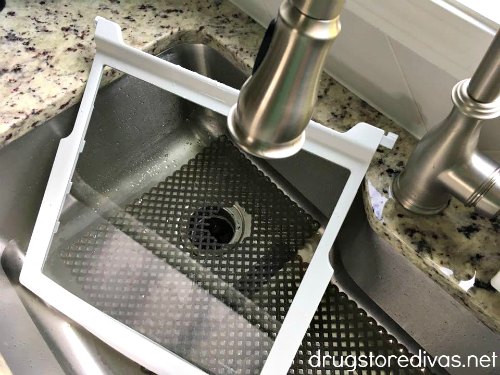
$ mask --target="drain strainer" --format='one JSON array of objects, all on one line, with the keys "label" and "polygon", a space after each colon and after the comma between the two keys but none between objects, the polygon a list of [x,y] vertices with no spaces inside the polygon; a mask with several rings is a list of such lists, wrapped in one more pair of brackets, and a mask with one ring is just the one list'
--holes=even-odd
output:
[{"label": "drain strainer", "polygon": [[200,251],[209,250],[219,250],[224,245],[228,244],[234,240],[235,230],[235,222],[226,210],[223,208],[215,206],[208,206],[196,211],[191,216],[189,222],[189,239]]},{"label": "drain strainer", "polygon": [[202,255],[208,252],[221,251],[226,251],[250,235],[251,231],[251,216],[237,203],[231,207],[211,206],[205,206],[195,211],[189,218],[188,231],[188,235],[189,239],[196,248],[195,255]]},{"label": "drain strainer", "polygon": [[[213,143],[172,175],[121,211],[113,213],[106,220],[60,249],[60,256],[81,288],[79,296],[92,305],[211,374],[259,374],[302,279],[307,265],[298,254],[320,225],[276,186],[224,137]],[[290,369],[290,374],[340,374],[350,369],[311,368],[307,359],[318,350],[330,355],[359,355],[365,353],[401,355],[409,352],[334,286],[330,284]],[[390,371],[373,368],[358,373],[382,374]],[[398,374],[415,373],[413,369],[397,369]]]}]

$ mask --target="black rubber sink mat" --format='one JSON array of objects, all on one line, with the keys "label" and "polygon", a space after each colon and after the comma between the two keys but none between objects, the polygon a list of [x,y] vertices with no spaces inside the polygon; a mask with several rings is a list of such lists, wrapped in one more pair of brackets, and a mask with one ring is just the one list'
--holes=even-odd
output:
[{"label": "black rubber sink mat", "polygon": [[[206,371],[213,374],[259,374],[307,267],[298,252],[317,231],[320,225],[285,194],[224,137],[217,140],[169,177],[120,211],[114,212],[66,246],[60,247],[58,255],[81,288],[79,296],[97,308]],[[334,285],[330,284],[290,369],[289,374],[344,374],[348,368],[336,369],[330,362],[324,367],[312,368],[307,361],[318,350],[330,356],[372,354],[395,355],[408,354],[407,350]],[[357,370],[361,374],[387,374],[388,369],[367,368]],[[241,226],[250,227],[250,232],[231,243],[231,234],[242,230]],[[400,369],[397,374],[423,373],[419,370]],[[244,213],[239,223],[235,208]]]}]

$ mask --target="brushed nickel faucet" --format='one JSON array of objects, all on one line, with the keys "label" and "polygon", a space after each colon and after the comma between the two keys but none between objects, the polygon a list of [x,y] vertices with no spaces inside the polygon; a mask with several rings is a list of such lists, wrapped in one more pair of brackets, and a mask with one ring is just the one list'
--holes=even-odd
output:
[{"label": "brushed nickel faucet", "polygon": [[453,108],[447,118],[440,124],[431,130],[420,140],[408,161],[405,169],[393,182],[393,195],[407,209],[418,214],[435,214],[446,208],[452,194],[468,206],[472,206],[480,214],[487,217],[492,217],[500,214],[500,165],[479,152],[477,146],[483,120],[497,118],[500,114],[500,32],[499,30],[471,79],[464,80],[456,84],[452,91]]},{"label": "brushed nickel faucet", "polygon": [[316,93],[320,75],[329,49],[340,30],[339,15],[345,0],[286,0],[281,4],[277,19],[272,22],[266,33],[255,63],[253,75],[247,80],[241,89],[237,104],[232,108],[228,118],[229,133],[235,142],[245,151],[256,156],[270,158],[283,158],[294,154],[300,150],[304,141],[304,130],[311,118],[316,101]]},{"label": "brushed nickel faucet", "polygon": [[[239,147],[251,154],[266,158],[282,158],[290,156],[299,151],[304,141],[304,130],[312,116],[319,79],[328,51],[340,31],[340,13],[345,0],[285,0],[280,7],[277,19],[269,26],[256,59],[253,74],[242,87],[237,102],[228,114],[228,127],[230,135]],[[472,78],[457,83],[452,91],[453,109],[445,120],[426,134],[418,144],[409,159],[405,171],[398,175],[393,184],[394,197],[407,209],[418,214],[436,214],[444,209],[453,195],[469,206],[473,206],[479,214],[489,217],[496,216],[500,211],[500,166],[476,150],[483,120],[495,118],[500,115],[500,31],[496,36]]]}]

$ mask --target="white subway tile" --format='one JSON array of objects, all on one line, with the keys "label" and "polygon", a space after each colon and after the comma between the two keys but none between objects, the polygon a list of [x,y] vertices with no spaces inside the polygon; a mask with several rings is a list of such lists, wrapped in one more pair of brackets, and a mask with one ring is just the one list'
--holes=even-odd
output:
[{"label": "white subway tile", "polygon": [[425,131],[421,119],[414,101],[399,68],[388,39],[384,33],[364,21],[349,11],[344,9],[341,16],[342,30],[338,38],[334,43],[325,67],[327,71],[343,84],[370,104],[391,118],[417,136],[421,136]]}]

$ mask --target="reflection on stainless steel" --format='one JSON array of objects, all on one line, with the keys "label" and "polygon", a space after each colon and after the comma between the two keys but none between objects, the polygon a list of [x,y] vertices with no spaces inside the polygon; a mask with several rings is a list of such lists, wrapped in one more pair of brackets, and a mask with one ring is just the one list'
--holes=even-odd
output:
[{"label": "reflection on stainless steel", "polygon": [[369,180],[368,183],[368,194],[370,195],[371,203],[372,201],[373,212],[377,219],[382,220],[384,207],[389,200],[386,196],[377,190]]},{"label": "reflection on stainless steel", "polygon": [[[35,369],[42,374],[62,375],[64,372],[36,327],[30,316],[24,307],[22,298],[17,294],[21,291],[17,284],[11,282],[8,277],[7,273],[13,273],[4,261],[7,257],[3,258],[2,254],[8,250],[2,250],[2,244],[0,244],[0,256],[2,258],[2,266],[0,269],[0,374],[8,375],[12,373],[17,374],[27,374]],[[12,240],[6,247],[13,248],[17,247]],[[6,368],[2,363],[2,356],[5,363]]]},{"label": "reflection on stainless steel", "polygon": [[[500,346],[498,335],[488,329],[463,307],[381,238],[370,227],[365,216],[362,197],[358,195],[340,232],[333,253],[336,282],[353,300],[410,349],[417,347],[415,340],[431,354],[484,354]],[[161,182],[165,174],[171,174],[201,150],[205,141],[224,132],[224,118],[215,120],[210,112],[168,95],[154,95],[125,77],[113,83],[98,93],[95,113],[103,123],[89,141],[93,151],[81,166],[80,175],[87,182],[92,181],[92,189],[109,198],[105,200],[94,194],[94,204],[99,204],[103,212],[114,209],[128,199],[127,190],[136,196]],[[144,374],[143,370],[49,307],[17,283],[19,251],[24,251],[28,243],[59,140],[71,130],[77,108],[71,108],[0,150],[0,168],[2,172],[0,188],[0,247],[13,239],[20,248],[3,254],[2,264],[15,291],[62,369],[66,373],[83,373],[85,361],[94,360],[93,366],[106,374]],[[349,172],[304,152],[286,159],[272,160],[253,159],[254,163],[289,196],[317,218],[329,217]],[[204,45],[181,45],[165,54],[170,60],[238,88],[246,77],[215,51]],[[37,351],[37,342],[27,341],[19,360],[25,361]],[[64,209],[66,213],[82,204],[74,197]],[[4,315],[11,324],[14,310],[8,305]],[[107,149],[103,149],[106,139],[115,139]],[[79,352],[84,346],[86,355],[83,362]],[[4,325],[0,324],[0,337],[4,337]],[[468,374],[456,368],[452,374]],[[8,363],[14,371],[17,364]],[[57,370],[42,373],[57,374]],[[54,362],[43,359],[47,365]]]},{"label": "reflection on stainless steel", "polygon": [[257,156],[271,158],[283,158],[299,152],[304,140],[304,129],[310,120],[316,100],[317,86],[324,62],[331,45],[340,31],[339,15],[344,1],[340,0],[320,1],[284,1],[281,6],[269,47],[261,64],[241,89],[237,104],[232,109],[228,117],[228,125],[231,136],[244,151]]},{"label": "reflection on stainless steel", "polygon": [[460,82],[453,88],[452,95],[454,106],[451,112],[443,122],[428,132],[418,144],[409,159],[405,171],[395,178],[393,188],[394,196],[406,209],[419,214],[436,214],[444,209],[453,195],[469,206],[475,207],[476,211],[482,215],[492,217],[500,214],[500,165],[476,150],[483,120],[498,117],[500,113],[500,31],[499,31],[472,78]]},{"label": "reflection on stainless steel", "polygon": [[0,351],[0,373],[4,375],[12,375],[12,373]]},{"label": "reflection on stainless steel", "polygon": [[[27,360],[26,353],[32,364],[27,371],[19,371],[23,374],[57,374],[62,373],[83,375],[90,374],[142,374],[140,367],[105,344],[48,306],[36,296],[19,284],[18,278],[24,257],[24,253],[11,241],[6,247],[2,256],[2,266],[25,309],[32,321],[32,325],[36,327],[34,332],[29,332],[32,328],[28,325],[22,325],[32,337],[39,334],[45,342],[44,348],[40,348],[41,344],[36,339],[28,341],[19,341],[21,336],[11,337],[17,341],[12,344],[17,346],[19,351],[19,361],[14,361],[11,365],[13,369],[20,368]],[[7,320],[12,324],[16,321],[11,318],[20,318],[16,315]],[[0,333],[2,337],[6,332],[2,329]],[[11,306],[11,313],[15,313]]]},{"label": "reflection on stainless steel", "polygon": [[85,344],[84,344],[79,336],[71,326],[69,323],[63,323],[61,327],[61,331],[65,337],[65,342],[68,346],[70,351],[73,353],[78,353],[79,357],[78,359],[82,366],[82,369],[87,373],[91,374],[102,375],[106,374],[106,370],[101,368],[98,362],[95,361],[94,357],[88,350]]},{"label": "reflection on stainless steel", "polygon": [[466,292],[474,286],[476,278],[476,272],[474,272],[474,274],[471,278],[467,280],[463,280],[458,283],[458,286]]}]

